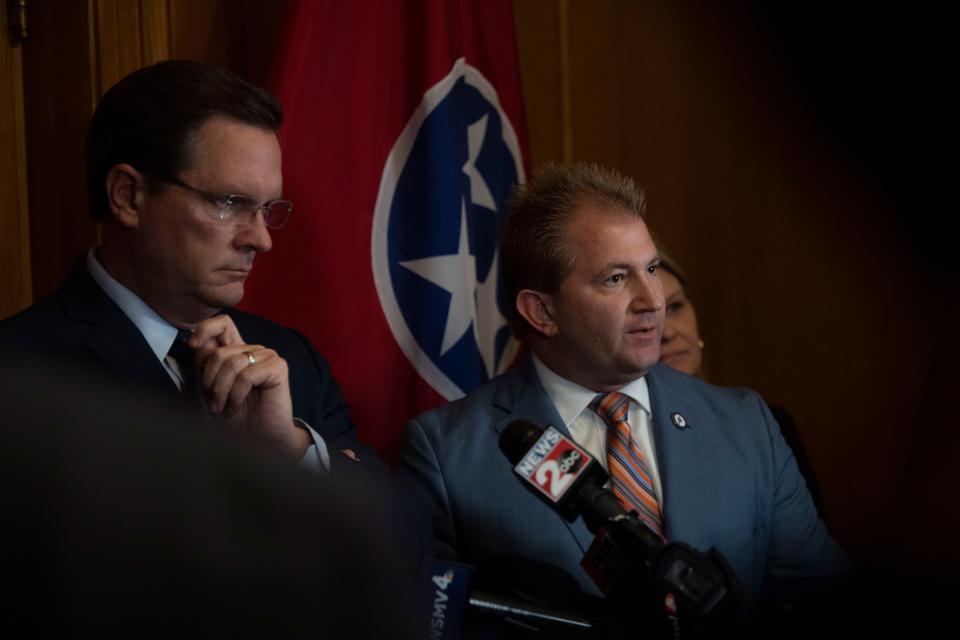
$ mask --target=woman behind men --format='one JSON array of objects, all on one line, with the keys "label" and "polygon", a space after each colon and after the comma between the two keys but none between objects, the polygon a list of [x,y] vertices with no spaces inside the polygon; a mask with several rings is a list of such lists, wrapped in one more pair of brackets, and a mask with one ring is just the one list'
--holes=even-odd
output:
[{"label": "woman behind men", "polygon": [[[662,336],[660,362],[685,373],[706,379],[703,369],[703,351],[706,343],[700,337],[695,309],[686,292],[688,281],[684,271],[663,246],[658,243],[661,262],[660,276],[663,287],[666,309]],[[820,490],[812,466],[801,441],[792,417],[785,409],[771,404],[770,410],[780,427],[781,432],[793,451],[800,471],[803,474],[821,519],[824,514]]]}]

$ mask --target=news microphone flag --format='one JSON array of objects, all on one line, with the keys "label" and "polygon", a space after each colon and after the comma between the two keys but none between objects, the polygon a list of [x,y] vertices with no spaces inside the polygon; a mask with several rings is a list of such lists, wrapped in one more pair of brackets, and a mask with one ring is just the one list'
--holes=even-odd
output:
[{"label": "news microphone flag", "polygon": [[560,503],[576,481],[593,459],[584,450],[553,427],[549,426],[528,452],[514,467],[515,473],[552,503]]},{"label": "news microphone flag", "polygon": [[460,637],[468,602],[472,567],[456,562],[434,559],[429,562],[429,583],[431,606],[429,629],[429,638],[440,640],[456,640]]},{"label": "news microphone flag", "polygon": [[[607,482],[608,476],[600,464],[593,459],[586,451],[554,427],[550,426],[545,430],[529,421],[518,419],[510,423],[501,434],[498,443],[501,450],[514,466],[514,472],[524,484],[571,523],[581,514],[582,493],[588,484],[595,485],[596,491]],[[623,512],[617,501],[617,511]]]},{"label": "news microphone flag", "polygon": [[518,346],[506,327],[507,306],[498,266],[498,233],[509,188],[524,179],[526,135],[510,0],[465,0],[428,2],[303,0],[289,3],[271,87],[286,111],[280,137],[283,150],[284,196],[295,203],[293,216],[283,229],[273,232],[273,251],[259,258],[248,282],[242,307],[304,332],[330,363],[363,439],[391,458],[405,420],[423,411],[466,394],[513,363]]}]

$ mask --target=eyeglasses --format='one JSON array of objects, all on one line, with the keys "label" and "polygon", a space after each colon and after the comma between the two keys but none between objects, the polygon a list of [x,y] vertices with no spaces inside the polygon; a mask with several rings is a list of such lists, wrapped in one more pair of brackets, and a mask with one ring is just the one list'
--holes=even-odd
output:
[{"label": "eyeglasses", "polygon": [[286,222],[293,208],[293,202],[286,200],[276,200],[260,205],[253,199],[247,196],[234,194],[218,195],[194,187],[174,177],[158,178],[159,180],[185,189],[200,195],[216,208],[208,210],[210,216],[217,222],[239,226],[245,226],[253,222],[258,212],[262,211],[265,227],[272,229],[281,228]]}]

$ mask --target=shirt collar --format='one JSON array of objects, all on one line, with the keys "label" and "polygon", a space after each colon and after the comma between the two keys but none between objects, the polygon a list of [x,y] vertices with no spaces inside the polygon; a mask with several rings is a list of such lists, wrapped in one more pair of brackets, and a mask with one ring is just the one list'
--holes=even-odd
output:
[{"label": "shirt collar", "polygon": [[[531,353],[532,358],[536,371],[544,389],[556,408],[559,415],[567,427],[586,409],[598,393],[564,378],[549,369],[535,354]],[[651,412],[649,392],[645,377],[641,376],[622,387],[618,391],[626,395],[650,416]]]},{"label": "shirt collar", "polygon": [[103,290],[133,323],[145,338],[152,351],[160,361],[164,360],[177,334],[177,329],[160,316],[139,297],[108,274],[95,257],[95,252],[92,247],[86,255],[86,266],[91,276]]}]

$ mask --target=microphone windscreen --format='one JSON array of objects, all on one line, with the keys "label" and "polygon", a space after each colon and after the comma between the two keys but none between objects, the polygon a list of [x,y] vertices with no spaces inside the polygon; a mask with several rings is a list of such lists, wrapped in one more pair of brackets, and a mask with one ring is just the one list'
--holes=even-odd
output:
[{"label": "microphone windscreen", "polygon": [[545,430],[526,420],[515,420],[505,428],[499,439],[499,447],[512,464],[516,465],[533,446]]}]

